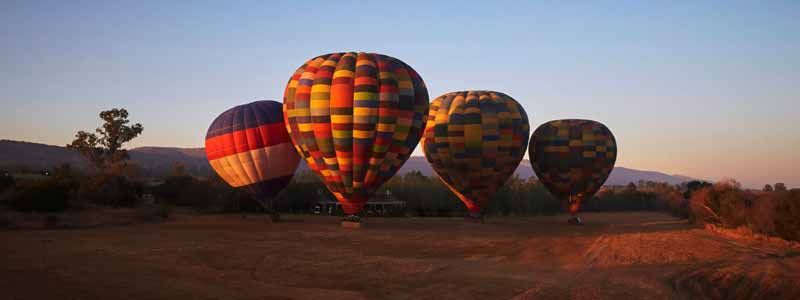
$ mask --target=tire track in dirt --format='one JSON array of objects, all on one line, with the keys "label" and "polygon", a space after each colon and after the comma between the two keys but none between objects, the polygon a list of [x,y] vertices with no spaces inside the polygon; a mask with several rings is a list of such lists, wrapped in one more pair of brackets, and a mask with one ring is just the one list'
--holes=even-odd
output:
[{"label": "tire track in dirt", "polygon": [[658,251],[660,249],[637,247],[636,243],[643,239],[655,239],[648,234],[660,234],[675,227],[685,232],[688,228],[685,221],[671,219],[669,220],[646,221],[631,223],[616,223],[606,224],[601,230],[597,229],[598,235],[582,249],[581,253],[574,262],[563,265],[562,272],[558,273],[559,280],[557,286],[536,286],[512,299],[639,299],[643,297],[650,299],[672,299],[679,297],[662,275],[652,275],[665,271],[674,272],[675,266],[660,266],[658,260],[666,259],[677,260],[677,265],[684,265],[691,262],[692,256],[683,254],[673,257],[648,256],[646,252]]},{"label": "tire track in dirt", "polygon": [[734,239],[711,232],[705,231],[697,234],[698,238],[713,241],[731,250],[734,254],[716,262],[699,265],[685,271],[675,274],[670,281],[677,294],[695,299],[800,299],[800,289],[795,282],[800,276],[800,251],[792,247],[787,247],[772,242],[760,240]]}]

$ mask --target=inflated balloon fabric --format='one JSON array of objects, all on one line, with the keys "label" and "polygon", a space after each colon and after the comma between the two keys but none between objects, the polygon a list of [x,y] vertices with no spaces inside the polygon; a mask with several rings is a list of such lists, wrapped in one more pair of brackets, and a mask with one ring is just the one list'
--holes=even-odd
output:
[{"label": "inflated balloon fabric", "polygon": [[441,179],[465,204],[470,212],[479,213],[486,207],[492,194],[500,188],[514,172],[522,159],[528,145],[529,127],[527,114],[519,103],[506,94],[490,91],[463,91],[445,94],[432,101],[422,144],[425,156]]},{"label": "inflated balloon fabric", "polygon": [[540,181],[553,195],[562,200],[570,200],[570,197],[577,197],[576,202],[592,197],[603,184],[612,170],[616,159],[617,149],[616,142],[611,132],[605,125],[591,120],[567,119],[547,122],[536,129],[531,137],[529,154],[532,166]]},{"label": "inflated balloon fabric", "polygon": [[326,54],[307,61],[292,75],[285,89],[283,110],[287,129],[298,153],[304,157],[310,168],[322,178],[327,187],[341,203],[345,212],[352,215],[360,212],[367,200],[376,189],[395,174],[408,158],[420,139],[428,109],[429,101],[427,89],[421,77],[410,67],[400,60],[380,54],[350,52]]},{"label": "inflated balloon fabric", "polygon": [[290,141],[283,120],[281,103],[267,100],[237,106],[224,112],[215,119],[208,130],[205,141],[205,149],[208,161],[217,174],[232,187],[243,187],[257,197],[273,197],[289,184],[300,160]]}]

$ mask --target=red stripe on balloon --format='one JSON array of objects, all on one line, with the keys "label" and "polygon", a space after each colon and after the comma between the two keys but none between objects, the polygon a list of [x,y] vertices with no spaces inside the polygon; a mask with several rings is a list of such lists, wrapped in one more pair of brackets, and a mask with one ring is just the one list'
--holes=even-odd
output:
[{"label": "red stripe on balloon", "polygon": [[[238,153],[245,152],[283,143],[288,143],[289,139],[284,123],[275,123],[273,124],[267,124],[257,127],[245,129],[222,135],[216,136],[206,140],[206,147],[205,149],[208,160],[211,160]],[[238,144],[233,141],[238,141]]]}]

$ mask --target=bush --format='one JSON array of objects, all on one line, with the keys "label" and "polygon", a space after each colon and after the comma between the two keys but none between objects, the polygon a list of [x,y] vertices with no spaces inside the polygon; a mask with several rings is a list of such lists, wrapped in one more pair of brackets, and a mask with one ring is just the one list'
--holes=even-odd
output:
[{"label": "bush", "polygon": [[152,189],[152,193],[161,200],[168,204],[176,206],[192,207],[198,209],[207,209],[211,207],[215,204],[215,200],[221,195],[220,189],[211,182],[206,180],[199,180],[192,176],[186,175],[176,175],[165,178],[164,182]]},{"label": "bush", "polygon": [[777,210],[776,205],[778,204],[778,200],[770,193],[757,198],[754,202],[751,208],[751,213],[749,219],[749,223],[752,230],[757,233],[769,235],[777,235],[775,224]]},{"label": "bush", "polygon": [[687,218],[689,214],[688,200],[683,198],[682,194],[675,188],[671,187],[648,190],[638,190],[634,187],[629,187],[624,189],[608,190],[598,193],[597,196],[590,199],[584,203],[582,210],[587,211],[657,211],[666,212],[681,218]]},{"label": "bush", "polygon": [[729,228],[746,227],[754,232],[768,235],[777,236],[789,240],[800,240],[800,191],[753,192],[741,190],[740,186],[734,181],[729,180],[718,183],[711,187],[707,187],[693,193],[691,200],[691,219],[699,223],[711,223],[721,225]]},{"label": "bush", "polygon": [[800,241],[800,191],[796,190],[792,190],[791,192],[776,192],[778,194],[774,212],[775,212],[775,234],[780,237],[790,240],[795,240]]},{"label": "bush", "polygon": [[690,204],[690,222],[703,224],[706,223],[720,224],[721,220],[716,211],[709,206],[709,194],[711,190],[708,187],[691,193]]},{"label": "bush", "polygon": [[702,223],[711,223],[733,228],[748,224],[747,209],[752,206],[752,197],[746,192],[740,189],[738,183],[727,181],[722,181],[710,187],[706,187],[692,193],[691,202],[691,210],[695,221]]},{"label": "bush", "polygon": [[385,193],[385,190],[390,189],[394,197],[398,199],[406,202],[407,210],[419,216],[440,216],[447,217],[455,215],[462,215],[466,213],[466,208],[458,198],[443,184],[439,178],[424,176],[420,172],[416,171],[407,173],[402,176],[394,176],[380,189],[376,193]]},{"label": "bush", "polygon": [[81,200],[96,204],[118,207],[132,207],[139,203],[143,190],[143,185],[137,182],[133,182],[129,180],[124,176],[108,174],[99,174],[88,177],[80,183],[80,187],[78,191],[78,196]]},{"label": "bush", "polygon": [[555,198],[537,181],[533,179],[529,179],[523,180],[514,175],[504,184],[492,198],[487,209],[487,213],[492,214],[513,215],[546,214],[555,214],[563,211],[561,202]]},{"label": "bush", "polygon": [[[335,199],[316,175],[309,171],[296,173],[291,182],[281,194],[275,200],[275,207],[277,211],[296,212],[306,212],[318,201],[321,196],[327,197],[330,199]],[[242,191],[232,199],[236,201],[236,209],[251,210],[259,211],[263,210],[258,203],[254,200],[246,193]],[[320,191],[322,195],[318,194]]]},{"label": "bush", "polygon": [[70,199],[73,193],[75,187],[68,182],[55,178],[45,180],[20,182],[13,187],[10,192],[5,195],[4,203],[13,210],[25,212],[60,212],[70,208]]},{"label": "bush", "polygon": [[0,174],[0,192],[2,192],[14,186],[15,182],[15,178],[10,175],[2,174]]},{"label": "bush", "polygon": [[659,201],[665,204],[670,213],[675,216],[685,219],[689,217],[689,200],[685,198],[681,194],[676,191],[666,193],[658,194]]},{"label": "bush", "polygon": [[694,181],[687,182],[685,185],[684,199],[690,199],[692,195],[695,191],[701,190],[705,188],[713,186],[712,185],[712,184],[708,182],[696,180],[692,180]]}]

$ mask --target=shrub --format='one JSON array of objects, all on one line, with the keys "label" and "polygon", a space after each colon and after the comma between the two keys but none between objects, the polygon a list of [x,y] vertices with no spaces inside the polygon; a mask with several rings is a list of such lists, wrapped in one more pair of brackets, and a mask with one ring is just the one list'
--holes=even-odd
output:
[{"label": "shrub", "polygon": [[684,198],[681,194],[676,191],[673,191],[668,193],[662,194],[659,195],[661,202],[665,203],[670,212],[675,216],[686,219],[689,215],[689,200]]},{"label": "shrub", "polygon": [[768,192],[753,192],[741,190],[739,184],[734,181],[728,180],[716,184],[712,187],[707,187],[699,190],[692,194],[690,201],[691,219],[701,223],[715,223],[729,228],[746,227],[757,233],[776,236],[789,240],[800,240],[800,191]]},{"label": "shrub", "polygon": [[755,200],[751,208],[751,212],[748,219],[751,229],[757,233],[769,235],[776,235],[776,229],[775,224],[777,208],[776,207],[778,200],[770,192],[769,194],[765,194]]},{"label": "shrub", "polygon": [[9,193],[7,193],[3,202],[13,210],[28,212],[58,212],[63,211],[70,207],[70,200],[74,187],[67,182],[53,178],[45,180],[37,181],[20,182],[16,184]]},{"label": "shrub", "polygon": [[696,180],[692,180],[694,181],[687,182],[684,194],[684,198],[686,199],[690,199],[691,198],[693,193],[696,191],[712,186],[712,184],[708,182]]},{"label": "shrub", "polygon": [[15,182],[16,182],[13,176],[4,173],[0,173],[0,192],[2,192],[14,186]]},{"label": "shrub", "polygon": [[211,207],[214,203],[220,192],[210,181],[203,180],[199,180],[192,176],[186,175],[176,175],[165,178],[164,183],[157,186],[152,191],[154,195],[166,203],[177,206],[192,207],[198,209],[205,209]]},{"label": "shrub", "polygon": [[419,216],[443,216],[462,215],[466,212],[466,208],[458,198],[443,184],[439,178],[424,176],[420,172],[416,171],[407,173],[402,176],[395,176],[388,181],[377,193],[384,193],[386,189],[390,189],[394,197],[398,199],[406,202],[407,210],[414,213]]},{"label": "shrub", "polygon": [[777,198],[778,200],[775,206],[775,231],[776,235],[789,240],[800,240],[800,191],[796,190],[792,190],[791,192],[780,192]]},{"label": "shrub", "polygon": [[[306,212],[322,197],[328,197],[328,199],[336,199],[329,192],[325,186],[315,175],[310,172],[299,172],[292,180],[283,193],[281,193],[275,201],[275,207],[278,211],[299,212]],[[246,193],[242,191],[237,195],[232,195],[229,199],[236,202],[236,209],[251,210],[261,211],[260,205]]]},{"label": "shrub", "polygon": [[716,211],[711,206],[710,196],[708,195],[713,191],[709,188],[702,188],[704,189],[697,190],[691,193],[691,197],[689,201],[690,217],[690,222],[695,223],[709,223],[720,224],[721,220]]},{"label": "shrub", "polygon": [[110,174],[98,174],[81,181],[78,196],[81,200],[97,204],[104,205],[130,207],[134,206],[138,203],[143,191],[143,184],[136,182],[132,182],[123,176]]},{"label": "shrub", "polygon": [[722,219],[722,224],[727,227],[734,228],[741,226],[748,225],[749,208],[752,208],[752,194],[736,189],[727,190],[717,195],[719,210],[718,212]]}]

